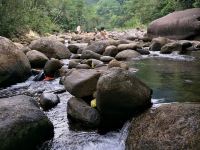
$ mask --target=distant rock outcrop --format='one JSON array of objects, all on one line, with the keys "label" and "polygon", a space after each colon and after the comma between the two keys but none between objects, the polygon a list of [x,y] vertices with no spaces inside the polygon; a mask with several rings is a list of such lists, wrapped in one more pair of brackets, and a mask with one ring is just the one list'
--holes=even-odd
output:
[{"label": "distant rock outcrop", "polygon": [[192,9],[188,9],[183,11],[179,11],[171,13],[166,16],[163,17],[156,20],[151,23],[150,24],[147,31],[147,35],[152,38],[161,36],[162,37],[166,37],[172,39],[180,40],[185,39],[194,39],[199,36],[200,36],[200,8],[194,8]]}]

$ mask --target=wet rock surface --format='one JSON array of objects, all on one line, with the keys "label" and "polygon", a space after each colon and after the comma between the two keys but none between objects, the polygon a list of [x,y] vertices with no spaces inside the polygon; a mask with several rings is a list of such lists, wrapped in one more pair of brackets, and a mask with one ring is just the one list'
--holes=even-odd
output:
[{"label": "wet rock surface", "polygon": [[145,84],[135,77],[133,73],[128,71],[121,68],[113,68],[101,76],[97,84],[97,95],[96,99],[97,103],[97,109],[99,110],[102,117],[111,122],[114,122],[115,120],[120,121],[126,120],[128,118],[132,116],[138,112],[144,110],[146,108],[151,106],[151,96],[152,92],[150,88],[145,85]]},{"label": "wet rock surface", "polygon": [[46,92],[42,93],[42,94],[39,99],[39,102],[43,109],[46,110],[50,109],[54,107],[60,102],[59,98],[56,94],[52,93],[44,93]]},{"label": "wet rock surface", "polygon": [[0,87],[6,86],[19,82],[24,81],[30,76],[31,72],[31,67],[29,62],[28,59],[25,54],[16,47],[13,43],[13,42],[6,38],[2,37],[0,37],[0,77]]},{"label": "wet rock surface", "polygon": [[48,60],[44,67],[44,72],[46,76],[54,77],[56,73],[57,73],[59,69],[62,69],[60,68],[64,65],[57,59],[53,59],[53,58],[50,60]]},{"label": "wet rock surface", "polygon": [[15,149],[17,145],[18,149],[35,149],[38,144],[40,144],[46,140],[48,140],[53,137],[53,126],[52,124],[41,110],[40,110],[38,105],[35,100],[30,97],[22,95],[18,96],[7,98],[0,99],[0,123],[1,121],[0,128],[0,149],[4,150],[11,149]]},{"label": "wet rock surface", "polygon": [[48,60],[47,56],[40,52],[35,50],[32,50],[28,52],[27,51],[26,55],[28,58],[32,68],[43,68]]},{"label": "wet rock surface", "polygon": [[181,103],[177,104],[164,104],[157,108],[150,110],[138,117],[132,120],[130,134],[129,132],[128,138],[126,142],[126,150],[139,149],[178,149],[199,149],[200,147],[199,140],[200,142],[200,104],[198,103],[191,104],[187,103]]},{"label": "wet rock surface", "polygon": [[149,37],[158,37],[160,36],[169,38],[177,40],[180,40],[193,39],[197,36],[199,36],[199,25],[200,9],[198,8],[192,8],[194,9],[189,9],[181,11],[177,11],[167,15],[152,22],[148,27],[148,28],[147,32]]},{"label": "wet rock surface", "polygon": [[[71,52],[76,53],[71,55],[69,59],[55,60],[58,62],[52,62],[50,67],[44,68],[47,76],[42,76],[37,80],[33,81],[36,77],[32,77],[25,83],[14,85],[5,89],[0,89],[0,97],[8,97],[22,94],[29,95],[39,102],[42,94],[49,93],[60,98],[60,104],[55,100],[56,104],[52,100],[51,96],[45,96],[44,104],[52,108],[44,113],[50,118],[54,125],[55,129],[55,134],[54,138],[44,144],[41,149],[115,149],[124,150],[126,136],[128,131],[127,129],[128,125],[124,125],[125,129],[114,130],[113,126],[110,128],[115,131],[102,132],[106,135],[100,135],[101,127],[109,127],[102,121],[107,117],[111,124],[118,119],[117,125],[120,124],[118,129],[120,129],[129,115],[130,112],[135,111],[130,114],[137,114],[147,108],[144,106],[141,110],[139,105],[133,109],[129,109],[133,103],[129,101],[132,97],[145,97],[145,92],[138,92],[139,94],[129,96],[126,92],[134,94],[141,88],[131,82],[134,75],[138,76],[143,79],[146,77],[145,83],[150,84],[150,87],[154,87],[154,85],[160,85],[173,82],[174,86],[168,85],[163,88],[154,90],[156,93],[163,92],[160,96],[165,98],[152,99],[153,103],[171,102],[172,95],[178,91],[179,84],[181,88],[186,89],[185,94],[186,95],[192,91],[187,89],[194,86],[198,87],[198,81],[189,78],[192,76],[186,76],[182,74],[179,78],[179,69],[184,72],[184,66],[175,68],[179,60],[182,65],[185,61],[189,61],[186,70],[189,70],[195,60],[193,56],[179,55],[175,48],[171,54],[161,54],[161,50],[165,45],[175,42],[166,38],[157,38],[159,51],[149,51],[155,39],[151,42],[151,39],[146,39],[149,37],[144,37],[144,31],[137,29],[136,34],[132,32],[120,32],[114,33],[109,32],[109,36],[114,38],[101,41],[93,41],[93,33],[86,33],[79,35],[74,35],[70,33],[71,37],[64,35],[54,37],[61,37],[61,39],[49,37],[56,40],[66,41],[66,47],[71,48]],[[114,89],[108,99],[102,103],[105,112],[109,115],[100,114],[98,115],[105,117],[100,119],[100,125],[98,120],[92,115],[94,111],[99,111],[94,108],[96,105],[94,98],[98,98],[96,87],[100,74],[112,73],[116,72],[110,68],[116,69],[116,67],[121,68],[125,71],[129,72],[128,75],[118,74],[113,85]],[[132,51],[136,51],[140,56],[130,62],[120,62],[109,56],[116,56],[117,54],[127,50],[128,47]],[[188,52],[194,54],[197,50],[200,44],[196,41],[182,41],[176,41]],[[164,71],[162,78],[157,80],[159,71]],[[163,65],[158,59],[170,60]],[[143,61],[155,59],[157,63],[151,62],[143,63]],[[78,98],[71,98],[72,95],[79,97],[83,97],[84,102]],[[138,62],[142,62],[139,71],[137,66]],[[178,78],[182,80],[177,84],[174,80]],[[85,129],[84,126],[91,127],[96,127],[93,129]],[[39,70],[35,70],[34,75],[38,74]],[[67,112],[72,115],[67,119]],[[177,78],[169,78],[175,74]],[[128,84],[138,87],[139,88],[133,88]],[[72,94],[66,93],[66,88]],[[155,69],[160,66],[159,70],[151,71]],[[123,75],[124,81],[119,80]],[[196,70],[189,73],[196,74]],[[99,74],[93,76],[91,72]],[[186,52],[183,49],[179,53]],[[146,73],[140,73],[142,69]],[[199,96],[194,98],[198,101]],[[130,59],[134,57],[127,55]],[[150,105],[150,98],[147,100]],[[50,41],[48,46],[52,46]],[[48,68],[50,73],[46,73]],[[110,82],[105,82],[106,86]],[[50,104],[55,104],[55,108]],[[198,72],[195,77],[197,79]],[[57,78],[60,74],[61,78]],[[177,87],[175,91],[173,87]],[[198,89],[194,90],[194,94]],[[125,93],[123,97],[121,93]],[[181,96],[185,95],[182,92]],[[144,101],[139,101],[144,104]],[[158,84],[156,80],[160,81]],[[114,94],[114,100],[112,97]],[[68,78],[66,83],[66,78]],[[109,116],[112,112],[113,114]]]},{"label": "wet rock surface", "polygon": [[142,55],[141,54],[134,50],[132,50],[128,49],[130,50],[125,50],[121,52],[120,52],[114,57],[118,60],[130,60],[138,57]]},{"label": "wet rock surface", "polygon": [[169,43],[163,46],[160,51],[161,54],[169,54],[173,52],[173,51],[177,51],[181,52],[182,50],[182,45],[176,42],[171,42],[173,43]]},{"label": "wet rock surface", "polygon": [[95,109],[91,107],[85,102],[82,99],[73,97],[68,101],[67,109],[67,113],[70,117],[78,122],[82,122],[83,126],[92,127],[97,127],[99,125],[100,121],[100,116],[99,112]]},{"label": "wet rock surface", "polygon": [[35,50],[37,50],[41,52],[46,55],[49,59],[52,58],[62,59],[66,59],[70,58],[71,54],[67,47],[64,44],[53,38],[47,37],[43,37],[45,38],[41,38],[37,40],[31,42],[30,46],[29,44],[30,49]]},{"label": "wet rock surface", "polygon": [[87,96],[93,95],[94,90],[95,92],[97,82],[100,76],[100,72],[93,70],[81,69],[79,70],[75,70],[73,71],[65,77],[65,79],[64,84],[67,91],[73,95],[79,98]]},{"label": "wet rock surface", "polygon": [[95,59],[100,60],[101,55],[92,51],[88,50],[84,50],[82,53],[81,58],[84,59]]}]

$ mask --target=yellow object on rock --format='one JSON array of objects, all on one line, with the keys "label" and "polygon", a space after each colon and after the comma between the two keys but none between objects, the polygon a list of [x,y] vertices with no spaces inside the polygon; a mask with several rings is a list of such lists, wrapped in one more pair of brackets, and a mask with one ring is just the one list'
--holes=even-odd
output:
[{"label": "yellow object on rock", "polygon": [[96,106],[96,99],[95,99],[91,101],[91,107],[95,108]]}]

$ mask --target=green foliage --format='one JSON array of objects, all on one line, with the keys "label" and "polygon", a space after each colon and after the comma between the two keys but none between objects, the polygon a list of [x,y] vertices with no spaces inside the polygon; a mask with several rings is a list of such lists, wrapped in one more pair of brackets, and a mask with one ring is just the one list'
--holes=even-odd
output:
[{"label": "green foliage", "polygon": [[46,4],[44,0],[14,0],[16,1],[10,0],[0,0],[0,35],[2,35],[8,37],[18,36],[23,33],[30,29],[32,29],[40,33],[51,32],[54,30],[58,29],[58,25],[53,24],[50,18],[46,13],[44,10],[44,8]]},{"label": "green foliage", "polygon": [[66,31],[70,30],[74,31],[79,24],[83,30],[88,31],[94,31],[94,28],[105,27],[106,29],[121,28],[127,28],[140,27],[147,24],[152,21],[167,14],[176,10],[181,10],[194,7],[200,7],[200,0],[0,0],[0,35],[9,37],[12,36],[18,36],[30,29],[34,30],[41,34],[47,33],[51,33],[55,31],[65,30]]},{"label": "green foliage", "polygon": [[132,18],[134,18],[139,19],[142,24],[147,24],[152,21],[158,18],[168,14],[172,12],[177,10],[181,10],[194,7],[198,7],[200,3],[200,1],[198,0],[126,0],[124,4],[125,10],[126,10],[127,18],[128,20]]}]

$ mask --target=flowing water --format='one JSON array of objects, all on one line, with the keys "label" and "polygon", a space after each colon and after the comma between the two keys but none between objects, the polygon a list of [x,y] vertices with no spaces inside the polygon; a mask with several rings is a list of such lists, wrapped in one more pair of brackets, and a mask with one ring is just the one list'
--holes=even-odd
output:
[{"label": "flowing water", "polygon": [[[200,102],[200,96],[199,92],[200,86],[200,61],[194,57],[190,56],[182,56],[175,54],[165,55],[161,55],[156,52],[152,52],[151,56],[145,56],[141,59],[129,62],[130,66],[138,69],[139,71],[135,73],[138,77],[153,89],[153,96],[152,100],[154,104],[173,102],[194,102],[192,101]],[[111,131],[104,135],[100,135],[94,130],[89,131],[72,129],[69,124],[67,117],[67,103],[71,95],[67,92],[59,94],[59,92],[58,93],[61,102],[54,108],[46,112],[45,112],[48,117],[54,125],[54,130],[55,134],[53,139],[45,143],[40,149],[61,150],[125,150],[125,142],[128,132],[129,122],[125,123],[123,127],[116,131]],[[24,83],[17,84],[5,89],[0,90],[0,97],[6,97],[14,95],[25,94],[37,98],[42,92],[46,91],[46,92],[61,91],[65,88],[59,84],[59,78],[53,81],[44,81],[36,82],[32,81],[32,76],[29,80]],[[63,61],[67,64],[68,61]]]}]

